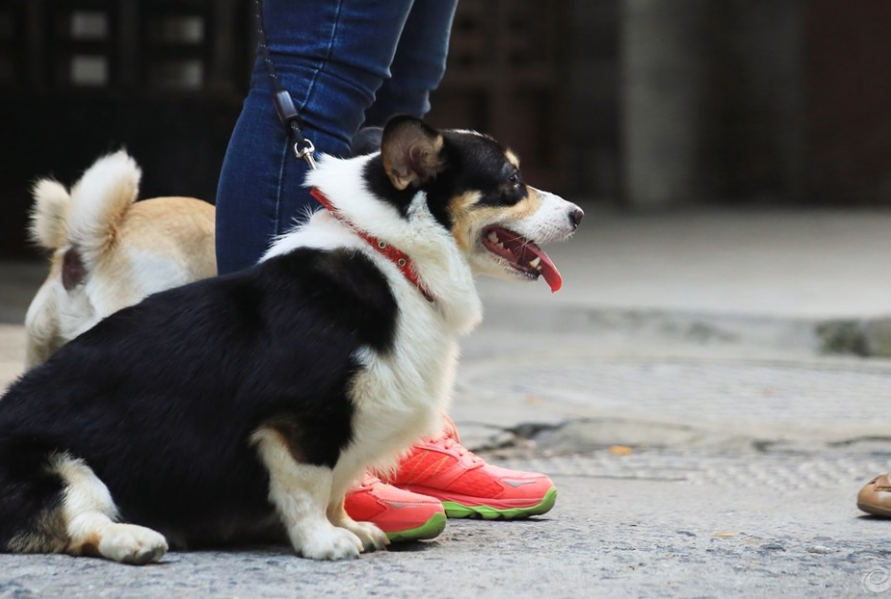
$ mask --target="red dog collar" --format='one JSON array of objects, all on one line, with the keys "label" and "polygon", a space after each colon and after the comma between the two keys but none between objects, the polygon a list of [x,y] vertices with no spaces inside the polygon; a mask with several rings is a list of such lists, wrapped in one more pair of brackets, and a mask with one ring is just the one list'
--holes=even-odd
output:
[{"label": "red dog collar", "polygon": [[311,195],[338,220],[352,229],[373,248],[396,265],[402,273],[411,283],[415,285],[428,301],[433,302],[434,298],[418,276],[411,260],[405,253],[381,240],[357,228],[343,216],[343,215],[323,193],[318,188],[314,187],[310,191]]}]

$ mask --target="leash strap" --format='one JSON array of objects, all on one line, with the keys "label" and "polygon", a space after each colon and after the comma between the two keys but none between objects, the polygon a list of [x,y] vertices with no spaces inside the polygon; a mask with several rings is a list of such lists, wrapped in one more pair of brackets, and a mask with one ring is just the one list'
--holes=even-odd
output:
[{"label": "leash strap", "polygon": [[308,166],[313,171],[316,167],[314,156],[315,148],[313,142],[303,135],[298,111],[289,92],[283,88],[275,72],[274,64],[270,55],[265,33],[264,15],[262,5],[262,0],[255,0],[255,18],[257,27],[258,47],[260,51],[273,85],[273,102],[279,120],[286,132],[294,141],[293,150],[296,157],[305,160]]}]

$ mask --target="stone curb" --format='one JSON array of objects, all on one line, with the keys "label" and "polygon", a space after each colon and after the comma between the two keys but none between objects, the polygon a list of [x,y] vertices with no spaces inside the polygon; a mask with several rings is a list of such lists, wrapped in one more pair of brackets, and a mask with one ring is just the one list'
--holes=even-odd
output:
[{"label": "stone curb", "polygon": [[816,332],[820,340],[820,346],[823,353],[853,355],[867,357],[887,358],[891,357],[891,317],[867,319],[841,319],[829,320],[817,324]]},{"label": "stone curb", "polygon": [[782,350],[806,351],[814,354],[886,358],[891,357],[891,317],[863,318],[830,318],[822,319],[777,317],[731,313],[719,313],[676,310],[569,307],[505,304],[488,304],[483,327],[517,330],[518,326],[524,330],[554,334],[596,334],[599,340],[627,340],[629,335],[641,341],[660,341],[685,343],[757,346]]}]

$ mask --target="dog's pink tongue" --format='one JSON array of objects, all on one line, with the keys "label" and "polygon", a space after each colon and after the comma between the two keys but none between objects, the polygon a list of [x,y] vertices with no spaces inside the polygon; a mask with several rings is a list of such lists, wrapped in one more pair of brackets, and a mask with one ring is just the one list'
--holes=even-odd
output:
[{"label": "dog's pink tongue", "polygon": [[[562,285],[562,277],[554,264],[547,254],[538,246],[533,243],[527,243],[523,249],[524,253],[523,260],[527,263],[536,258],[540,258],[540,270],[545,280],[551,289],[552,293],[555,293],[561,289]],[[529,258],[526,254],[532,254],[534,258]]]}]

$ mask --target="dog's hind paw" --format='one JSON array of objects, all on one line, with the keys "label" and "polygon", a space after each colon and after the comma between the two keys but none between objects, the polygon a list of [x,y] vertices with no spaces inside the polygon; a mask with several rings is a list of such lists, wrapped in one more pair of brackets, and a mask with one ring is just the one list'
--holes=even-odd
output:
[{"label": "dog's hind paw", "polygon": [[99,553],[108,559],[124,563],[138,565],[159,561],[168,550],[168,545],[164,536],[148,528],[127,524],[114,523],[109,525],[102,533],[98,548]]}]

